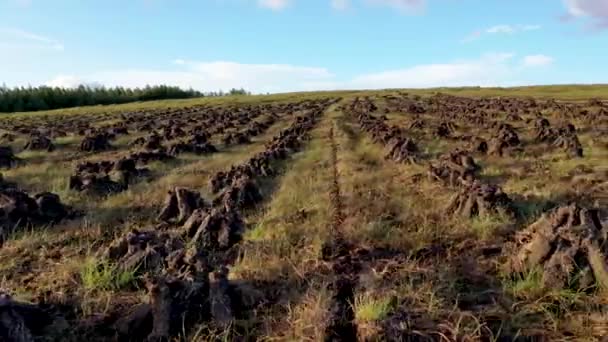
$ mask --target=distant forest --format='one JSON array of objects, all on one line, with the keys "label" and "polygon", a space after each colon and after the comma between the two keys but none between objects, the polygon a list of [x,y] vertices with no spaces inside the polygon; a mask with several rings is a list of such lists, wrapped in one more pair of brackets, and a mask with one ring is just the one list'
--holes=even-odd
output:
[{"label": "distant forest", "polygon": [[0,112],[6,113],[15,112],[47,110],[92,105],[99,105],[118,104],[131,102],[170,99],[182,99],[198,97],[211,96],[247,95],[251,94],[243,89],[233,89],[227,92],[220,91],[204,93],[190,89],[186,90],[176,87],[163,85],[132,89],[120,87],[109,88],[101,87],[90,87],[82,85],[76,88],[62,88],[42,86],[38,87],[23,87],[9,88],[5,86],[0,86]]}]

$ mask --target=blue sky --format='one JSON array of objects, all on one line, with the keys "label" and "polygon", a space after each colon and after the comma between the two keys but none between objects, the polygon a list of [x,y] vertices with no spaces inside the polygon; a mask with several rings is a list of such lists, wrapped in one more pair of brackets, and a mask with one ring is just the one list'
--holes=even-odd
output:
[{"label": "blue sky", "polygon": [[170,84],[207,91],[241,86],[255,92],[275,92],[326,89],[345,89],[481,85],[488,86],[570,83],[608,83],[608,0],[113,0],[97,1],[75,0],[0,0],[0,82],[9,86],[42,84],[68,86],[84,83],[135,87],[150,84]]}]

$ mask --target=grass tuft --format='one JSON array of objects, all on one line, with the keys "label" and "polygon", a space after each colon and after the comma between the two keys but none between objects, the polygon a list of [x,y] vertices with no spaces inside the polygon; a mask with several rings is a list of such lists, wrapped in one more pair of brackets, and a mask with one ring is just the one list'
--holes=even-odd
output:
[{"label": "grass tuft", "polygon": [[394,309],[395,305],[395,300],[391,297],[374,298],[366,294],[360,294],[355,300],[355,317],[358,322],[375,322],[384,320],[389,316]]},{"label": "grass tuft", "polygon": [[126,288],[134,284],[138,277],[136,275],[136,269],[130,270],[121,270],[115,265],[111,263],[97,260],[93,258],[88,258],[83,264],[80,271],[80,275],[84,288],[88,290],[118,290]]}]

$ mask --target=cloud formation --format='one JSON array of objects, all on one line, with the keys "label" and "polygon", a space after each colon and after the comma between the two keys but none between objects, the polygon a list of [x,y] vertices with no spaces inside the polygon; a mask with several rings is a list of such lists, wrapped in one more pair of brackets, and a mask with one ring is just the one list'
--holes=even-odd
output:
[{"label": "cloud formation", "polygon": [[585,21],[587,26],[592,29],[608,29],[608,1],[604,0],[563,0],[565,6],[567,10],[567,14],[566,19],[581,19]]},{"label": "cloud formation", "polygon": [[541,67],[550,65],[555,61],[552,57],[540,54],[536,55],[533,55],[525,56],[523,60],[523,65],[526,67]]},{"label": "cloud formation", "polygon": [[62,75],[47,83],[47,85],[72,87],[80,83],[91,84],[99,83],[108,86],[143,87],[147,85],[162,84],[173,85],[205,91],[227,90],[233,88],[245,88],[259,93],[289,91],[310,89],[309,85],[316,82],[323,82],[333,79],[334,75],[324,68],[297,66],[285,64],[248,64],[224,61],[206,62],[188,61],[180,59],[173,62],[177,67],[170,71],[131,69],[104,71],[81,77],[73,75]]},{"label": "cloud formation", "polygon": [[507,79],[513,68],[509,65],[515,54],[507,53],[499,53],[497,54],[486,54],[477,59],[435,64],[424,64],[402,69],[392,70],[362,75],[354,78],[351,83],[353,88],[368,88],[372,89],[389,88],[419,88],[453,86],[489,86],[501,84]]},{"label": "cloud formation", "polygon": [[386,6],[402,11],[418,11],[423,10],[426,4],[426,0],[364,0],[369,4]]},{"label": "cloud formation", "polygon": [[485,35],[493,35],[506,34],[510,35],[523,32],[532,31],[538,30],[542,28],[540,25],[507,25],[504,24],[500,25],[496,25],[483,30],[476,31],[472,33],[463,39],[462,42],[469,42],[477,40],[481,38]]},{"label": "cloud formation", "polygon": [[[419,12],[425,8],[427,0],[359,0],[361,3],[374,6],[383,6],[395,9],[404,12]],[[270,9],[274,11],[280,11],[299,1],[304,1],[302,0],[257,0],[258,5],[261,7]],[[342,11],[350,8],[353,4],[353,0],[326,0],[333,9]]]},{"label": "cloud formation", "polygon": [[60,42],[54,39],[20,29],[14,28],[0,28],[0,44],[13,47],[32,47],[50,49],[60,51],[64,51],[64,45]]},{"label": "cloud formation", "polygon": [[291,2],[291,0],[258,0],[258,2],[259,6],[271,9],[276,11],[281,10],[287,7]]},{"label": "cloud formation", "polygon": [[256,93],[344,89],[419,88],[453,86],[503,86],[512,85],[515,77],[552,63],[554,58],[541,54],[526,56],[517,61],[513,53],[490,53],[475,59],[432,64],[422,64],[404,68],[357,75],[346,79],[340,79],[329,70],[321,67],[299,66],[284,64],[250,64],[224,61],[204,62],[179,59],[173,62],[174,67],[171,71],[133,69],[104,71],[85,76],[61,75],[47,83],[47,85],[73,87],[79,84],[112,86],[143,87],[147,85],[166,84],[206,91],[227,90],[234,88],[244,88]]}]

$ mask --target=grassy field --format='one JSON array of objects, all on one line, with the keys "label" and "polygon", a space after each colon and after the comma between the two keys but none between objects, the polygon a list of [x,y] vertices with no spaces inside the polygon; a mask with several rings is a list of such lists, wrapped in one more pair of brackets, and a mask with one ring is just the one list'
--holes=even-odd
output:
[{"label": "grassy field", "polygon": [[439,92],[452,95],[474,97],[491,97],[508,96],[546,98],[554,98],[560,100],[585,100],[593,98],[608,99],[608,85],[557,85],[553,86],[537,86],[502,88],[480,87],[409,89],[381,90],[355,90],[311,92],[276,94],[270,95],[238,96],[211,98],[203,98],[179,100],[169,100],[142,102],[116,105],[81,107],[46,111],[15,113],[10,115],[14,116],[49,115],[64,115],[98,113],[175,108],[204,104],[215,105],[220,105],[236,103],[270,103],[278,101],[291,101],[303,99],[310,99],[330,96],[345,97],[374,95],[390,93],[406,93],[422,95],[430,95]]},{"label": "grassy field", "polygon": [[[567,286],[551,288],[543,280],[549,270],[541,265],[515,275],[504,268],[519,246],[518,235],[550,209],[571,203],[598,210],[605,231],[608,227],[608,117],[600,111],[608,104],[589,106],[586,101],[593,98],[608,100],[608,85],[589,86],[549,86],[506,88],[448,88],[419,90],[341,91],[163,101],[3,115],[1,133],[15,134],[15,140],[2,140],[0,146],[11,146],[20,163],[1,171],[0,186],[4,181],[32,195],[49,190],[82,214],[58,223],[15,225],[0,248],[0,287],[23,303],[51,303],[54,324],[34,333],[42,340],[108,340],[119,330],[117,322],[143,303],[158,305],[148,278],[171,275],[189,284],[196,281],[171,272],[167,255],[161,270],[123,267],[103,254],[115,240],[135,229],[170,234],[181,231],[183,222],[160,223],[157,218],[168,192],[179,186],[198,192],[209,206],[220,208],[210,182],[218,173],[249,162],[262,151],[273,151],[272,142],[294,133],[286,128],[300,127],[296,147],[287,148],[287,156],[271,161],[272,172],[250,176],[260,195],[253,206],[238,211],[244,227],[239,240],[227,250],[205,250],[211,272],[227,267],[230,292],[211,280],[208,296],[210,314],[170,332],[171,339],[189,341],[231,340],[292,341],[352,340],[471,341],[595,341],[608,334],[605,293],[596,272],[596,282],[582,289],[569,280]],[[261,112],[253,120],[232,119],[226,131],[209,133],[209,142],[219,148],[217,153],[182,153],[172,160],[147,162],[147,176],[135,181],[122,191],[104,195],[70,189],[69,183],[77,165],[85,161],[118,160],[144,148],[133,141],[177,126],[186,130],[202,123],[201,113],[236,112],[243,114]],[[461,185],[446,185],[427,176],[429,169],[455,150],[467,151],[479,168],[474,176],[479,182],[500,188],[510,199],[509,210],[499,209],[469,217],[451,213],[447,204],[464,190]],[[387,155],[387,145],[362,124],[362,113],[373,116],[416,144],[415,163],[400,162]],[[535,123],[539,116],[548,119],[553,129],[572,122],[584,155],[571,158],[568,151],[538,139]],[[88,153],[78,148],[84,136],[76,133],[83,121],[102,132],[123,123],[130,132],[111,139],[112,149]],[[471,150],[473,138],[483,139],[491,146],[499,131],[497,123],[508,123],[520,141],[500,155]],[[51,137],[56,149],[52,152],[23,150],[28,135],[19,132],[22,128],[64,130],[65,137]],[[537,106],[531,109],[507,101],[503,109],[482,100],[495,97],[535,98],[539,104],[552,97],[576,109]],[[240,131],[274,113],[278,119],[245,143],[226,144],[224,135]],[[162,141],[165,148],[194,134],[186,132]],[[377,109],[356,109],[356,104],[365,96]],[[316,118],[310,126],[297,126],[299,116]],[[463,110],[466,104],[474,106],[488,105],[483,113]],[[203,130],[210,132],[222,119],[205,121]],[[462,100],[441,100],[437,93],[459,96]],[[182,236],[185,251],[194,244],[192,237]],[[438,134],[438,126],[450,123],[449,134]],[[412,103],[427,109],[414,114]],[[301,108],[283,106],[303,101]],[[11,322],[0,320],[0,340],[3,326]],[[154,315],[153,331],[160,330]],[[166,117],[168,108],[179,110]],[[8,231],[6,216],[1,227]],[[608,260],[602,253],[600,265]]]}]

